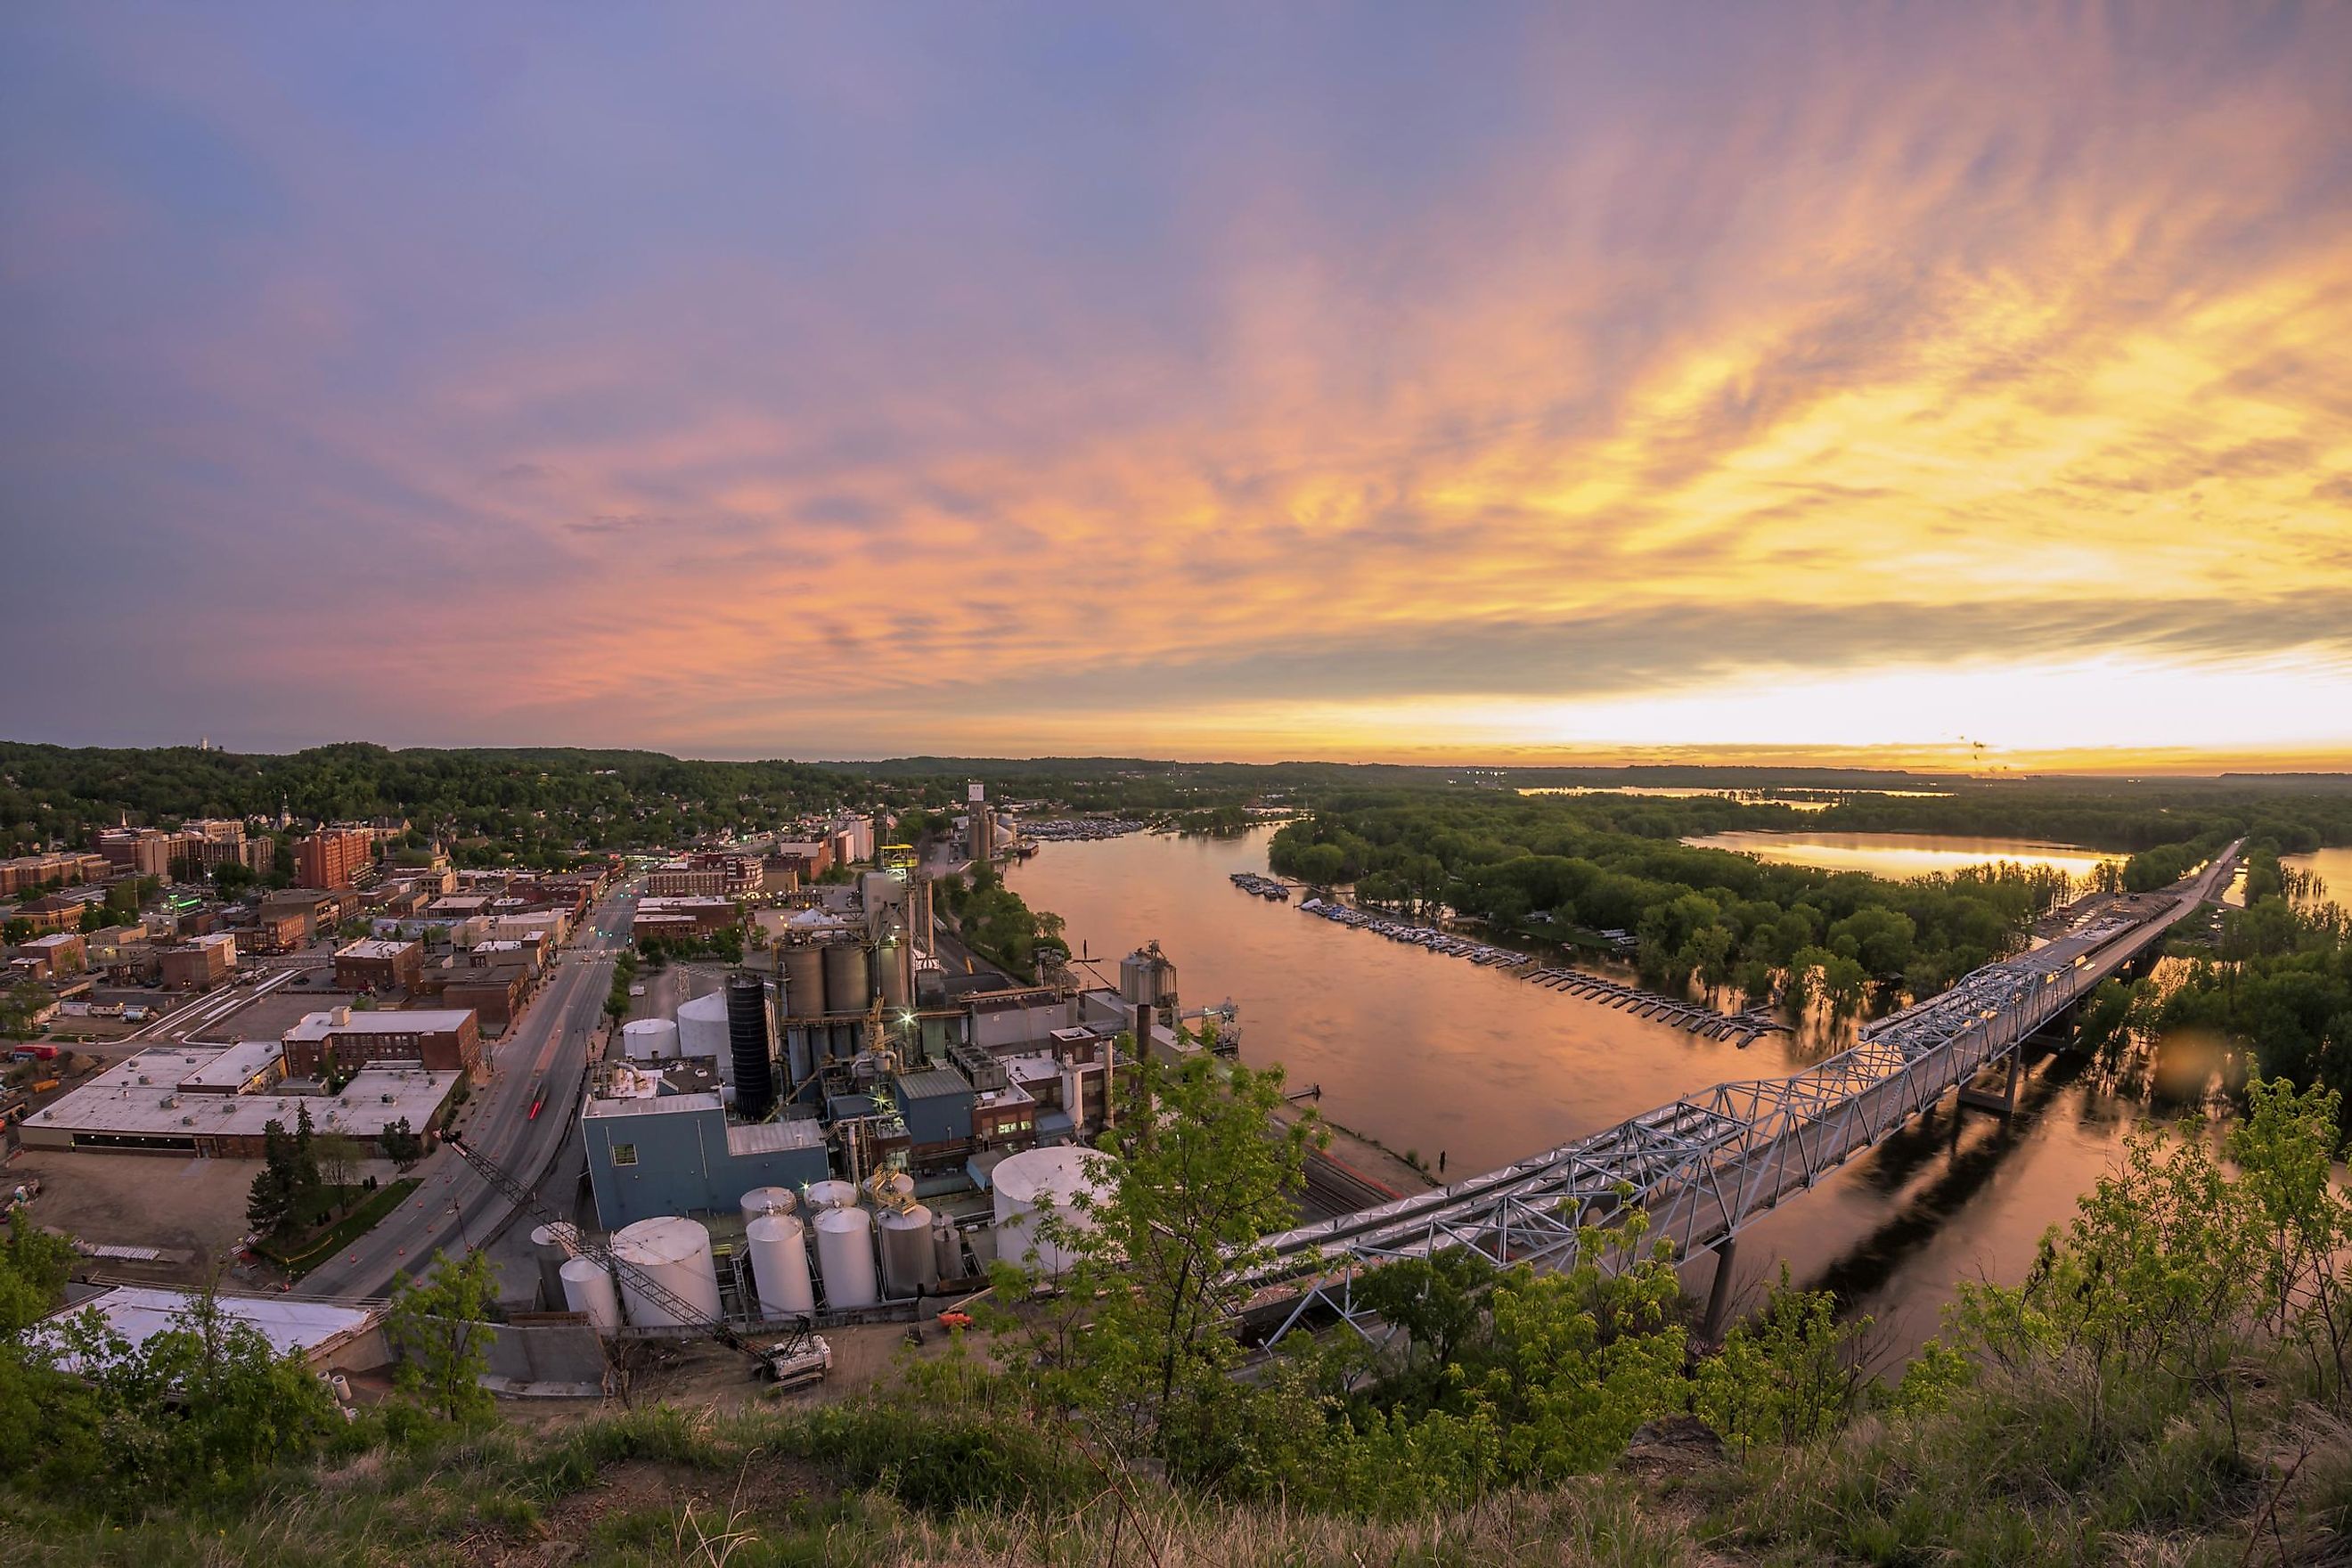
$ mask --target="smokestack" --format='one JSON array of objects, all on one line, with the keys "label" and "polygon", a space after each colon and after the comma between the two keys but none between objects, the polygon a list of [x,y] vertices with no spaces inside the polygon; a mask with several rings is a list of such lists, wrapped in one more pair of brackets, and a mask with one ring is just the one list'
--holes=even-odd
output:
[{"label": "smokestack", "polygon": [[968,785],[968,809],[969,835],[975,866],[983,872],[992,867],[993,829],[984,784],[975,781]]}]

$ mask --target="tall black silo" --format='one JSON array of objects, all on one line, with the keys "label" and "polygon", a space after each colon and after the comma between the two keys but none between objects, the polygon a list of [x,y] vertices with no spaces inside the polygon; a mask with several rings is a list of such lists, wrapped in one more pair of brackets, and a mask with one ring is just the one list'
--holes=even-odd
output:
[{"label": "tall black silo", "polygon": [[758,975],[739,973],[730,978],[725,994],[737,1111],[743,1119],[756,1121],[764,1118],[774,1106],[775,1097],[770,1031],[764,984]]}]

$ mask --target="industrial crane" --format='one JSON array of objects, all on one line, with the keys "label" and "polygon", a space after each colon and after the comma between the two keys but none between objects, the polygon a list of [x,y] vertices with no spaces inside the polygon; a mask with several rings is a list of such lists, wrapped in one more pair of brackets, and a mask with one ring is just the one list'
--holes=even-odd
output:
[{"label": "industrial crane", "polygon": [[605,1246],[584,1242],[574,1226],[562,1219],[534,1191],[509,1172],[453,1133],[445,1136],[445,1143],[509,1203],[548,1223],[552,1236],[571,1257],[586,1258],[610,1270],[640,1297],[652,1302],[682,1326],[698,1331],[752,1359],[761,1373],[785,1384],[820,1380],[831,1365],[830,1347],[803,1316],[787,1339],[763,1347],[750,1342],[722,1317],[708,1317],[654,1276]]}]

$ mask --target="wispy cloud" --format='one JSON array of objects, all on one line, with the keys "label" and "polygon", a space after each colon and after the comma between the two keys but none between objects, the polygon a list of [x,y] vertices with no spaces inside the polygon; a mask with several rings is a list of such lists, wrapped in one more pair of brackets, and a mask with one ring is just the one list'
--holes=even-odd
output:
[{"label": "wispy cloud", "polygon": [[[2189,5],[2170,11],[1549,8],[1331,29],[1301,14],[982,20],[947,10],[816,24],[750,10],[692,31],[621,16],[448,29],[419,16],[371,26],[299,10],[235,24],[50,12],[0,20],[0,311],[17,327],[0,373],[0,528],[16,570],[60,589],[99,582],[134,628],[0,700],[0,729],[77,739],[274,729],[269,738],[643,741],[692,750],[1068,749],[1395,749],[1392,718],[1450,703],[1447,745],[1545,746],[1578,702],[1602,719],[1760,679],[1864,696],[1885,673],[2107,659],[2152,669],[2340,668],[2352,615],[2352,13]],[[2186,709],[2147,715],[2147,748],[2241,743]],[[2352,755],[2352,719],[2336,710],[2277,743]]]}]

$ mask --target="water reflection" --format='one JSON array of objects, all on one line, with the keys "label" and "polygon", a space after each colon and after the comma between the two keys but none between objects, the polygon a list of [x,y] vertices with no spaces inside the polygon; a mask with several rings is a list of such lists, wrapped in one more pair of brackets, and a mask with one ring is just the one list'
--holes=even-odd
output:
[{"label": "water reflection", "polygon": [[2108,857],[2092,849],[2026,839],[1896,833],[1789,833],[1743,830],[1685,837],[1685,844],[1741,852],[1769,862],[1806,866],[1833,871],[1858,871],[1891,879],[1905,879],[1933,874],[1947,874],[1997,862],[2057,869],[2079,880],[2087,880]]},{"label": "water reflection", "polygon": [[[1284,1065],[1295,1088],[1320,1083],[1331,1119],[1434,1163],[1441,1150],[1456,1177],[1545,1150],[1720,1081],[1784,1075],[1852,1041],[1853,1023],[1819,1017],[1798,1037],[1767,1036],[1745,1052],[1463,962],[1337,926],[1234,889],[1227,872],[1265,868],[1265,829],[1225,840],[1139,836],[1096,843],[1050,844],[1007,875],[1032,906],[1058,911],[1113,979],[1117,957],[1149,938],[1167,946],[1187,1006],[1233,998],[1240,1008],[1244,1060]],[[1742,1243],[1741,1278],[1769,1279],[1785,1258],[1801,1284],[1836,1286],[1852,1308],[1877,1315],[1894,1349],[1906,1352],[1933,1331],[1957,1278],[2022,1279],[2044,1228],[2071,1217],[2075,1200],[2114,1160],[2123,1131],[2148,1111],[2136,1091],[2071,1052],[2037,1051],[2013,1121],[1944,1106],[1759,1224]],[[1708,1265],[1698,1263],[1688,1282],[1704,1289]]]}]

